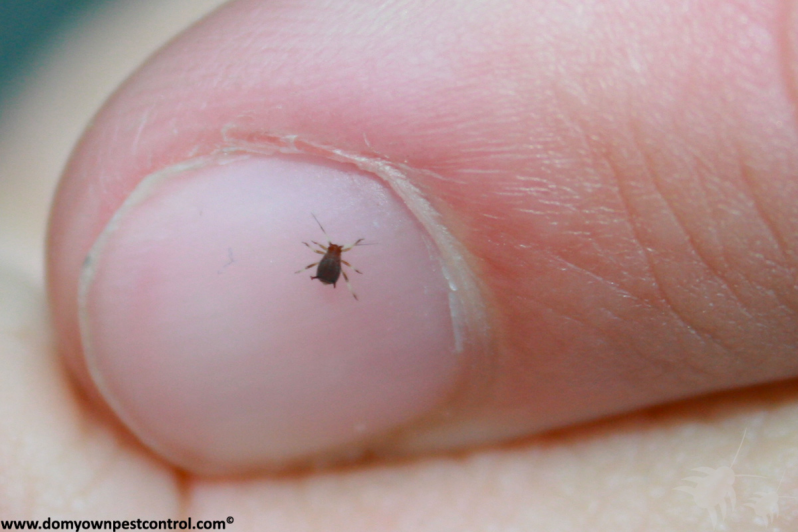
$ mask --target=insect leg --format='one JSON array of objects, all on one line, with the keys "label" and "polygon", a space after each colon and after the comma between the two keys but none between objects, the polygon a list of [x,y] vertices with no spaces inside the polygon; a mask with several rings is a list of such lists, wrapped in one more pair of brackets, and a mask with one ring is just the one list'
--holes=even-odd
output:
[{"label": "insect leg", "polygon": [[330,242],[329,237],[326,232],[322,225],[316,217],[315,214],[311,213],[313,217],[317,222],[322,231],[325,235],[327,238],[329,244]]},{"label": "insect leg", "polygon": [[294,274],[303,272],[319,264],[319,262],[317,262],[312,264],[311,264],[305,268],[297,271]]},{"label": "insect leg", "polygon": [[362,274],[362,272],[353,267],[351,264],[346,261],[342,259],[341,258],[341,262],[347,266],[351,268],[356,272],[360,274]]},{"label": "insect leg", "polygon": [[350,292],[357,301],[359,299],[358,298],[351,285],[345,271],[342,268],[341,272],[344,278],[348,288]]},{"label": "insect leg", "polygon": [[360,244],[364,239],[365,238],[360,238],[354,243],[350,245],[343,248],[342,251],[343,252],[350,250],[354,247]]},{"label": "insect leg", "polygon": [[325,251],[320,251],[313,248],[306,242],[303,242],[306,246],[314,252],[320,254],[324,255],[326,253],[326,249],[325,248],[321,248]]}]

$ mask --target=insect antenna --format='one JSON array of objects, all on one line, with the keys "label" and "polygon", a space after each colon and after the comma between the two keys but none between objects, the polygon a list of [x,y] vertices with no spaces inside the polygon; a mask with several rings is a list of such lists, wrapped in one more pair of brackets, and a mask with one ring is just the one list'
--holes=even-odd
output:
[{"label": "insect antenna", "polygon": [[314,219],[317,223],[327,239],[329,244],[331,243],[330,239],[322,225],[314,213],[311,213]]}]

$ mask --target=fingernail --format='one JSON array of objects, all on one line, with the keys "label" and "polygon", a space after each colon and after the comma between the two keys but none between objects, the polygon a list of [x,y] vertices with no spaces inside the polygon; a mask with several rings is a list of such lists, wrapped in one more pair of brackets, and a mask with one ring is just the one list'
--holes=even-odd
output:
[{"label": "fingernail", "polygon": [[[400,428],[429,413],[449,397],[457,381],[459,362],[449,301],[450,291],[438,255],[427,234],[402,201],[379,179],[343,164],[308,158],[254,156],[161,172],[144,180],[118,211],[93,247],[83,271],[80,300],[81,330],[88,367],[100,391],[117,414],[143,442],[175,464],[193,471],[228,472],[269,467],[341,452]],[[317,267],[294,273],[324,258],[302,243],[334,244],[349,245],[363,237],[363,242],[341,256],[362,274],[344,266],[357,300],[348,289],[342,275],[334,287],[313,279]]]}]

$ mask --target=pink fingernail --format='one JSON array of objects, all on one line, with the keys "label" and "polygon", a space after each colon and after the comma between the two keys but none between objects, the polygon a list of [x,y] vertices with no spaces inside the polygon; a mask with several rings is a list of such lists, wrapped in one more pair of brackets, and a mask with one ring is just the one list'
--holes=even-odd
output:
[{"label": "pink fingernail", "polygon": [[[460,362],[455,343],[449,290],[435,246],[407,207],[378,179],[346,165],[306,158],[254,156],[180,171],[167,171],[144,180],[121,208],[92,249],[81,283],[82,334],[89,370],[110,406],[141,440],[168,459],[190,470],[229,472],[283,464],[353,448],[407,424],[433,410],[450,396],[457,380]],[[350,245],[362,237],[365,244],[344,252],[342,258],[363,274],[342,265],[359,300],[350,293],[342,276],[334,287],[312,279],[317,267],[294,273],[323,258],[302,243]],[[313,216],[317,217],[330,239],[322,231]]]}]

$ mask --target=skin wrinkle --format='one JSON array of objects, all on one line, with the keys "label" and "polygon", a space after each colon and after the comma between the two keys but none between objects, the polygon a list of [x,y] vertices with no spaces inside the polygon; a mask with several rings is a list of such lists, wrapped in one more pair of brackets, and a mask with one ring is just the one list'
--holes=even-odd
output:
[{"label": "skin wrinkle", "polygon": [[[604,159],[617,183],[618,196],[627,213],[631,229],[648,264],[648,268],[651,279],[656,291],[660,295],[660,299],[670,310],[673,316],[691,333],[695,335],[701,340],[709,339],[712,343],[720,348],[727,354],[732,351],[709,331],[704,331],[699,327],[693,326],[687,318],[675,306],[664,290],[656,272],[654,264],[654,259],[651,255],[648,248],[644,243],[637,223],[635,223],[636,216],[631,205],[630,200],[624,192],[622,169],[616,165],[612,156],[608,152],[604,154]],[[710,370],[704,368],[704,373]]]},{"label": "skin wrinkle", "polygon": [[[598,325],[593,323],[588,316],[581,317],[575,312],[570,312],[569,309],[558,309],[546,301],[535,297],[531,297],[526,300],[531,301],[555,315],[575,322],[583,326],[587,329],[595,332],[602,337],[607,337],[606,331],[602,330]],[[608,338],[606,339],[612,343],[616,343]]]},{"label": "skin wrinkle", "polygon": [[[723,280],[735,294],[743,310],[748,310],[744,293],[734,288],[741,282],[748,283],[748,288],[768,293],[776,307],[780,306],[792,317],[786,317],[779,309],[769,305],[767,309],[760,311],[753,309],[747,315],[756,317],[780,315],[784,319],[793,319],[795,314],[795,304],[791,304],[783,295],[783,291],[776,287],[784,277],[791,277],[793,281],[790,288],[795,285],[795,275],[787,266],[786,242],[778,228],[778,224],[767,215],[768,210],[761,204],[763,200],[756,193],[751,183],[749,166],[745,161],[742,146],[733,137],[731,140],[738,171],[735,173],[741,186],[735,187],[735,191],[748,200],[748,206],[758,215],[746,219],[762,221],[756,226],[765,230],[757,232],[756,241],[764,240],[769,245],[765,253],[748,254],[765,265],[753,270],[744,263],[736,268],[732,266],[725,239],[718,238],[719,251],[723,259],[720,267],[713,267],[709,260],[705,261],[715,276]],[[754,274],[755,270],[769,275],[760,283]],[[781,262],[769,259],[768,255],[773,251],[780,256]],[[739,273],[740,277],[737,283],[727,276]],[[698,161],[707,168],[711,167],[702,157]],[[705,180],[698,180],[700,185],[704,186]],[[764,233],[763,238],[758,237],[760,233]]]},{"label": "skin wrinkle", "polygon": [[[702,251],[704,247],[697,243],[688,230],[688,223],[680,218],[671,203],[669,206],[681,228],[686,234],[692,248],[710,272],[722,282],[733,296],[750,321],[755,317],[749,312],[746,304],[743,300],[743,294],[735,287],[735,283],[725,275],[731,270],[727,252],[728,246],[724,245],[724,239],[719,230],[720,223],[707,200],[711,195],[705,178],[717,177],[717,173],[710,164],[702,158],[695,158],[692,150],[685,146],[679,146],[680,149],[691,157],[691,167],[696,168],[695,181],[701,189],[703,195],[699,198],[703,210],[714,223],[705,225],[702,230],[710,232],[715,244],[718,248],[717,259],[720,264],[715,265],[710,255]],[[702,166],[708,171],[703,174],[699,171]],[[655,185],[659,189],[656,178],[654,179]]]},{"label": "skin wrinkle", "polygon": [[[691,247],[712,276],[722,282],[737,303],[736,309],[744,313],[746,321],[759,323],[758,317],[761,314],[749,308],[742,293],[736,288],[733,280],[727,277],[727,273],[735,270],[730,268],[728,260],[725,260],[727,247],[723,244],[724,240],[716,229],[719,221],[712,217],[716,224],[711,227],[713,234],[718,235],[717,240],[722,262],[726,269],[720,268],[713,265],[713,257],[703,252],[703,248],[692,238],[686,224],[675,211],[672,204],[667,200],[667,196],[658,185],[657,179],[653,179],[654,186],[673,214],[675,219],[684,233]],[[706,198],[709,194],[703,179],[696,179]],[[654,164],[644,153],[648,167],[653,168]],[[704,202],[706,212],[711,214],[711,209],[706,208],[708,203]],[[730,347],[729,348],[730,353],[735,350]],[[746,277],[750,283],[752,281]]]},{"label": "skin wrinkle", "polygon": [[[688,238],[688,240],[693,249],[698,253],[699,251],[696,247],[696,243],[692,239]],[[689,232],[685,231],[684,223],[677,217],[675,218],[685,232],[685,234],[689,234]],[[655,272],[652,262],[652,258],[648,256],[650,267]],[[624,196],[624,201],[625,199],[628,211],[630,207],[628,203],[629,199],[628,197]],[[699,255],[702,259],[708,266],[707,262],[706,257],[699,253]],[[660,196],[664,199],[667,199],[660,189],[659,192]],[[623,175],[616,169],[615,173],[616,177]],[[654,168],[649,159],[648,166],[653,169]],[[660,288],[662,294],[662,283],[658,283]],[[683,323],[687,323],[683,316],[681,318]],[[734,293],[735,293],[732,287],[729,286],[729,289]],[[669,303],[674,311],[676,310],[670,302]],[[722,280],[728,285],[726,278]],[[645,149],[640,151],[645,154]],[[666,204],[670,205],[666,200]],[[646,249],[643,245],[644,251]],[[673,211],[672,207],[670,211]],[[673,214],[676,215],[675,211]],[[739,297],[736,298],[739,300]],[[639,240],[639,233],[638,238]]]},{"label": "skin wrinkle", "polygon": [[[613,288],[615,293],[620,293],[622,298],[626,296],[647,306],[651,304],[636,296],[629,291],[620,287],[618,283],[604,277],[583,267],[579,266],[575,263],[567,259],[558,253],[555,257],[560,260],[559,261],[576,270],[585,274],[589,277],[591,277],[603,284]],[[604,310],[611,313],[615,318],[620,318],[606,308]]]},{"label": "skin wrinkle", "polygon": [[[768,211],[762,203],[761,199],[754,189],[749,167],[740,156],[738,160],[741,182],[745,188],[743,192],[750,201],[759,218],[774,241],[776,251],[782,260],[781,264],[775,263],[777,267],[791,277],[793,287],[798,286],[798,273],[788,267],[789,261],[787,255],[788,246],[786,240],[778,229],[776,222],[768,216]],[[778,290],[760,285],[746,275],[745,278],[755,286],[761,286],[773,294],[778,302],[789,310],[794,316],[798,311],[798,302],[791,302],[783,298]],[[738,145],[736,153],[742,153]]]},{"label": "skin wrinkle", "polygon": [[[626,345],[639,360],[645,360],[657,367],[664,372],[668,371],[675,375],[679,375],[683,372],[674,370],[683,369],[685,365],[693,370],[694,374],[707,374],[707,370],[692,363],[691,359],[670,362],[666,359],[660,357],[646,356],[646,350],[636,346],[634,341],[630,342],[617,342],[615,333],[611,330],[607,330],[593,320],[590,316],[578,317],[576,312],[570,312],[564,309],[559,309],[541,300],[533,298],[532,301],[549,311],[554,315],[578,323],[588,330],[595,332],[597,336],[604,338],[607,343],[614,345]],[[606,280],[593,273],[565,260],[560,257],[556,257],[574,268],[617,288],[623,293],[627,293],[632,298],[643,303],[645,307],[650,305],[616,286],[616,284]],[[623,319],[605,307],[602,310],[619,322],[623,323]]]},{"label": "skin wrinkle", "polygon": [[[663,190],[659,178],[660,173],[655,170],[656,164],[651,158],[647,151],[641,146],[637,146],[640,152],[651,177],[650,182],[670,213],[672,218],[682,232],[685,241],[694,254],[706,268],[712,277],[718,279],[726,288],[729,294],[748,320],[753,320],[754,316],[749,312],[739,293],[734,287],[730,280],[725,277],[718,268],[713,267],[711,257],[705,253],[702,248],[691,235],[692,231],[688,229],[689,224],[681,218],[673,202]],[[704,193],[706,198],[707,191],[701,179],[697,179]],[[713,233],[718,235],[716,223],[712,228]],[[727,350],[733,352],[732,348],[728,345]]]},{"label": "skin wrinkle", "polygon": [[[680,323],[687,325],[688,330],[693,337],[703,342],[702,335],[697,329],[689,325],[686,321],[673,307],[670,301],[662,295],[660,284],[656,283],[662,296],[670,307]],[[617,287],[617,284],[587,269],[580,267],[558,254],[558,258],[567,264],[580,271],[584,272],[605,283]],[[574,318],[578,322],[599,333],[603,337],[607,338],[607,332],[602,330],[597,325],[589,325],[586,321],[577,319],[570,313],[559,311],[555,311],[550,305],[543,305],[560,315]],[[695,364],[690,357],[685,360],[680,361],[680,366],[685,366],[690,367],[694,374],[699,374],[706,375],[711,373],[707,368]],[[591,137],[584,133],[585,127],[574,128],[581,132],[584,141],[588,146],[591,145]],[[636,300],[651,306],[651,303],[627,291],[622,291]],[[630,221],[633,219],[625,202],[623,203],[627,208],[627,215],[626,219]],[[613,170],[614,175],[621,176],[620,169],[615,168]],[[638,354],[642,356],[643,352],[636,347],[632,349]],[[638,235],[637,239],[639,247],[646,249],[641,243]],[[562,202],[552,202],[554,205],[562,207]],[[630,231],[636,232],[630,223],[629,225]],[[724,351],[728,352],[730,350],[726,347],[721,345]],[[649,259],[649,273],[651,273],[651,264]],[[571,195],[575,197],[578,193],[572,192]],[[519,209],[523,211],[530,211],[530,209]],[[591,150],[595,155],[595,148]],[[536,301],[540,304],[544,304],[540,301]],[[614,313],[610,313],[614,316],[617,317]],[[655,360],[662,360],[660,359],[652,359]],[[546,188],[552,188],[550,186]],[[571,209],[575,211],[577,209]]]},{"label": "skin wrinkle", "polygon": [[[675,375],[682,375],[684,367],[690,368],[693,375],[707,375],[712,374],[708,369],[695,363],[691,357],[685,357],[670,363],[661,357],[646,356],[646,350],[639,347],[633,342],[621,342],[620,346],[625,345],[641,360],[647,360],[663,371],[670,371]],[[572,311],[575,309],[558,309],[540,298],[531,298],[532,301],[556,315],[578,323],[613,345],[619,345],[615,333],[594,322],[593,317],[589,316],[578,317],[579,313]],[[572,268],[597,280],[603,285],[613,287],[616,294],[620,293],[622,297],[630,298],[638,302],[644,307],[652,308],[651,302],[645,300],[620,287],[617,283],[605,278],[566,259],[557,253],[553,257]],[[620,322],[624,320],[605,306],[601,309]],[[692,335],[699,340],[703,341],[698,333],[694,329],[689,329]]]},{"label": "skin wrinkle", "polygon": [[[750,183],[748,183],[747,171],[743,167],[742,172],[742,179],[749,191],[753,206],[765,226],[767,230],[776,241],[776,250],[781,256],[784,262],[780,263],[769,260],[763,257],[757,257],[767,263],[772,264],[780,270],[785,272],[792,277],[793,287],[796,283],[796,278],[794,273],[790,275],[790,269],[783,267],[786,263],[786,259],[784,239],[780,237],[773,221],[767,216],[767,212],[760,204],[759,198],[750,189]],[[798,313],[798,303],[792,301],[781,296],[781,291],[770,286],[763,285],[749,276],[745,275],[746,270],[742,270],[743,277],[753,286],[769,293],[784,309],[788,310],[793,317]]]},{"label": "skin wrinkle", "polygon": [[[732,138],[731,141],[735,150],[738,171],[739,181],[743,187],[735,188],[737,192],[746,197],[757,214],[766,232],[770,233],[772,248],[780,255],[782,260],[781,264],[767,258],[763,255],[757,253],[757,258],[775,268],[761,268],[764,271],[780,270],[793,278],[793,284],[795,284],[795,275],[790,273],[787,267],[786,242],[777,229],[775,222],[767,216],[767,210],[760,204],[761,200],[756,194],[751,184],[749,166],[744,161],[742,146]],[[716,220],[717,224],[710,227],[720,251],[720,267],[713,266],[709,258],[702,255],[702,259],[716,276],[722,279],[728,288],[734,293],[744,310],[748,308],[744,301],[745,297],[740,290],[736,289],[734,281],[726,276],[735,273],[735,268],[731,266],[728,252],[729,247],[723,243],[727,240],[722,238],[716,228],[722,220]],[[746,274],[749,270],[745,268],[741,269],[742,277],[755,288],[767,291],[772,294],[784,306],[795,312],[795,308],[791,308],[790,304],[781,298],[780,291],[758,282],[752,277]],[[706,173],[712,176],[716,176],[718,172],[714,170],[712,165],[688,146],[682,146]],[[696,180],[707,198],[712,196],[706,187],[704,178]],[[710,209],[711,203],[704,202],[704,209],[715,219],[714,211]],[[748,314],[749,319],[754,315]]]},{"label": "skin wrinkle", "polygon": [[[637,337],[633,337],[628,341],[618,341],[610,337],[613,333],[609,331],[604,331],[597,326],[588,324],[580,320],[575,320],[580,323],[585,324],[587,328],[596,330],[600,336],[607,338],[609,342],[615,345],[623,345],[641,360],[645,360],[664,374],[677,376],[676,380],[681,383],[687,380],[701,386],[705,380],[696,378],[700,376],[705,377],[712,374],[708,369],[695,362],[693,357],[688,356],[670,360],[659,353],[651,352],[650,347],[646,346],[642,347],[637,345]],[[605,308],[603,310],[623,323],[624,320]],[[693,330],[689,330],[691,336],[701,341],[701,337]],[[650,304],[631,295],[645,307],[651,308]],[[557,313],[566,318],[573,316],[563,313]],[[684,372],[685,368],[690,369],[688,373]],[[692,350],[689,346],[686,350]],[[676,341],[681,344],[681,340]]]}]

